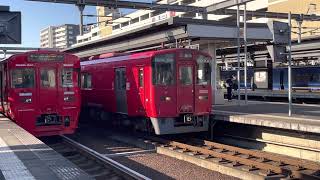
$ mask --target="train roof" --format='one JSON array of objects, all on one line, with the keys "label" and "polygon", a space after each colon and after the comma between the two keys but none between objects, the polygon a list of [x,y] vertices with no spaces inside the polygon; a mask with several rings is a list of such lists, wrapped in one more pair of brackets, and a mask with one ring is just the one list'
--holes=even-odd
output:
[{"label": "train roof", "polygon": [[[84,65],[91,65],[95,64],[106,63],[122,61],[126,61],[135,59],[146,58],[150,57],[157,53],[170,52],[175,51],[188,50],[193,51],[197,51],[199,50],[191,49],[178,48],[175,48],[171,49],[153,50],[151,51],[141,52],[130,54],[125,54],[123,55],[110,57],[102,58],[95,59],[83,61],[79,64]],[[202,51],[201,53],[203,53]],[[204,54],[206,54],[205,52]]]}]

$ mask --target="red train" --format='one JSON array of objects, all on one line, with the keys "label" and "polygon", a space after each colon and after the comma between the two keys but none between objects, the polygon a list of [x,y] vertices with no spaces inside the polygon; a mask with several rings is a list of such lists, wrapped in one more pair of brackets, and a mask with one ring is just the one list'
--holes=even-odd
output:
[{"label": "red train", "polygon": [[20,126],[36,136],[48,136],[74,133],[75,129],[77,128],[80,109],[80,90],[78,80],[80,68],[80,61],[76,56],[53,51],[40,51],[42,50],[24,53],[12,56],[4,61],[0,62],[0,72],[1,102],[0,111],[13,120]]},{"label": "red train", "polygon": [[111,119],[108,117],[120,117],[115,120],[123,124],[135,126],[133,128],[149,131],[153,131],[157,134],[169,134],[193,132],[208,131],[209,117],[211,109],[212,94],[211,83],[211,57],[208,55],[197,50],[185,49],[167,49],[165,50],[152,51],[120,56],[94,59],[81,62],[82,105],[88,110],[90,115],[100,119]]}]

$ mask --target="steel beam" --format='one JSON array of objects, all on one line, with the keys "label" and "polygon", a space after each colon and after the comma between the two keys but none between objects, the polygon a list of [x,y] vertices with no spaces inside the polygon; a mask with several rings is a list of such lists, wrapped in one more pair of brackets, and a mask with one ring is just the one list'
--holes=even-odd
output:
[{"label": "steel beam", "polygon": [[[267,18],[284,19],[288,19],[288,15],[287,13],[269,12],[250,11],[247,11],[247,15],[248,19],[253,17],[260,18]],[[299,20],[301,19],[301,16],[303,16],[303,20],[310,21],[316,21],[320,20],[320,16],[314,15],[308,15],[296,14],[292,14],[292,19]],[[222,9],[214,12],[214,14],[221,15],[234,15],[234,17],[237,13],[237,10],[231,9]],[[243,10],[240,10],[240,13],[243,14]]]},{"label": "steel beam", "polygon": [[226,0],[218,3],[216,3],[206,7],[206,8],[207,13],[213,13],[218,10],[225,9],[235,6],[247,3],[255,0]]},{"label": "steel beam", "polygon": [[181,12],[195,12],[204,13],[206,12],[206,8],[202,7],[191,6],[183,5],[175,5],[152,3],[135,2],[131,1],[125,1],[105,0],[82,0],[84,1],[76,0],[26,0],[29,1],[46,2],[50,3],[54,3],[73,4],[78,5],[99,6],[103,6],[111,8],[122,8],[137,9],[158,10],[172,11]]}]

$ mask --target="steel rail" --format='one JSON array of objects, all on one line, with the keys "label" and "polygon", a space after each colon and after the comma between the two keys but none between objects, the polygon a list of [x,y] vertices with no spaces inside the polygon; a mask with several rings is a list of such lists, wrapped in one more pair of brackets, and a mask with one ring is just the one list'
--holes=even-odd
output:
[{"label": "steel rail", "polygon": [[281,155],[273,155],[273,154],[256,151],[249,150],[241,148],[239,148],[234,146],[226,145],[205,140],[201,140],[193,139],[191,140],[198,141],[203,141],[204,145],[211,147],[220,148],[221,150],[221,148],[225,149],[229,151],[238,152],[243,154],[247,154],[258,158],[263,158],[274,161],[279,162],[281,161],[282,162],[286,164],[295,165],[301,165],[304,167],[308,169],[315,170],[319,170],[320,168],[320,167],[319,163],[308,162],[308,161],[300,159],[282,158],[281,159]]},{"label": "steel rail", "polygon": [[[281,158],[281,156],[272,155],[236,147],[231,146],[208,141],[202,140],[207,147],[200,147],[169,140],[157,138],[151,138],[151,140],[164,144],[164,146],[170,146],[176,149],[182,149],[183,152],[193,152],[200,155],[206,155],[210,158],[219,158],[223,161],[229,161],[233,163],[233,166],[239,166],[244,165],[249,167],[249,171],[252,170],[266,170],[269,174],[275,173],[280,175],[284,175],[288,177],[293,177],[297,178],[302,177],[308,179],[320,179],[320,177],[316,175],[304,172],[304,170],[311,171],[315,173],[319,172],[320,168],[319,164],[308,163],[303,160],[299,161],[294,160],[289,158]],[[199,139],[188,139],[188,142],[196,141],[199,143]],[[284,167],[288,165],[290,167]],[[242,157],[244,155],[247,157]],[[275,163],[276,165],[272,164]]]},{"label": "steel rail", "polygon": [[138,180],[151,180],[151,179],[129,168],[115,161],[110,158],[104,156],[104,155],[97,152],[75,141],[63,135],[61,135],[61,136],[66,143],[68,143],[74,147],[78,148],[79,150],[83,151],[88,154],[101,161],[113,167],[119,171],[122,172],[131,177]]},{"label": "steel rail", "polygon": [[290,171],[282,168],[281,167],[277,167],[273,165],[260,162],[246,158],[236,156],[231,154],[227,154],[209,149],[205,149],[201,147],[198,147],[178,142],[172,141],[167,144],[176,148],[184,149],[186,151],[191,151],[211,156],[211,157],[220,158],[227,161],[236,162],[240,164],[238,165],[245,165],[249,167],[252,167],[252,171],[253,170],[257,168],[263,170],[270,170],[274,173],[281,174],[289,175]]}]

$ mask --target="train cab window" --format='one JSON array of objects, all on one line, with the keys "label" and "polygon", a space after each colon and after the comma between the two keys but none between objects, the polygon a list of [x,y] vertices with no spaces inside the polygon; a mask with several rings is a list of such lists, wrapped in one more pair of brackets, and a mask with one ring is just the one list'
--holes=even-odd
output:
[{"label": "train cab window", "polygon": [[63,69],[61,76],[62,76],[61,79],[63,88],[64,87],[73,87],[73,69],[71,68],[67,68]]},{"label": "train cab window", "polygon": [[52,88],[56,87],[56,73],[54,69],[41,69],[40,74],[41,87],[48,88]]},{"label": "train cab window", "polygon": [[210,66],[211,59],[208,57],[201,55],[199,55],[197,59],[197,84],[200,85],[209,85],[211,80],[211,64]]},{"label": "train cab window", "polygon": [[192,71],[192,67],[188,66],[181,66],[179,69],[179,78],[180,84],[185,85],[191,85],[193,82],[192,77],[193,79]]},{"label": "train cab window", "polygon": [[144,73],[143,68],[139,68],[139,73],[138,71],[139,75],[138,73],[139,77],[138,76],[139,80],[139,87],[143,87],[144,85],[144,80],[143,82],[144,78]]},{"label": "train cab window", "polygon": [[34,86],[34,78],[35,74],[34,69],[30,68],[18,68],[20,69],[16,69],[12,70],[12,74],[11,75],[12,79],[11,84],[12,84],[12,88],[33,88]]},{"label": "train cab window", "polygon": [[86,88],[92,88],[92,77],[91,75],[87,73],[83,73],[82,75],[81,73],[81,88],[85,89]]},{"label": "train cab window", "polygon": [[175,72],[175,56],[172,52],[171,54],[164,54],[156,55],[153,60],[152,65],[152,76],[153,84],[156,85],[173,85],[175,81],[174,82]]}]

